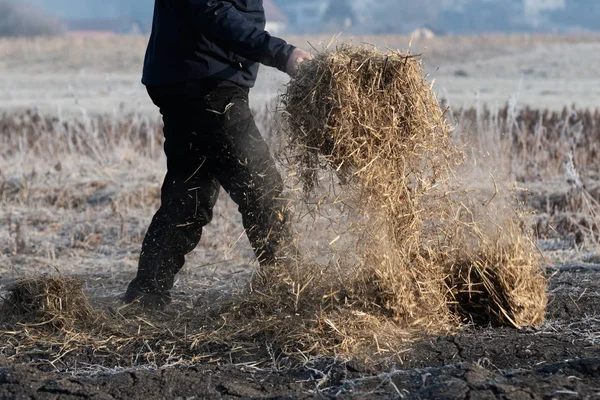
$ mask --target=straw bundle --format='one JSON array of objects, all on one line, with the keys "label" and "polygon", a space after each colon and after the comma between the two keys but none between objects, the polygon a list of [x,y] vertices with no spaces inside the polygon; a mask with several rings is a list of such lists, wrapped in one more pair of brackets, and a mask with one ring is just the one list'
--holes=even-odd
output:
[{"label": "straw bundle", "polygon": [[73,329],[74,323],[88,320],[92,315],[92,309],[83,291],[81,281],[75,279],[63,277],[27,277],[18,281],[10,288],[3,305],[5,317],[14,317],[27,324],[40,327],[47,326],[52,329],[65,330]]},{"label": "straw bundle", "polygon": [[[361,309],[381,312],[395,320],[410,323],[417,321],[429,323],[432,319],[425,316],[447,314],[445,303],[446,290],[442,268],[423,246],[424,221],[428,212],[427,197],[439,194],[436,185],[449,177],[452,167],[460,161],[462,155],[450,142],[449,129],[441,109],[424,77],[419,58],[396,53],[384,54],[372,48],[343,46],[334,51],[319,55],[315,61],[304,66],[298,79],[289,86],[285,101],[291,142],[305,190],[312,191],[318,183],[320,170],[326,166],[337,175],[343,187],[343,199],[335,199],[350,204],[350,209],[356,210],[348,231],[358,237],[357,243],[358,261],[354,268],[354,276],[347,276],[344,283]],[[449,321],[443,317],[437,320],[442,326]]]},{"label": "straw bundle", "polygon": [[[490,203],[486,207],[479,198],[479,202],[472,201],[467,204],[455,205],[452,219],[447,217],[446,235],[452,227],[451,236],[446,237],[445,246],[439,260],[447,265],[449,273],[447,280],[452,292],[448,300],[450,309],[470,321],[482,324],[507,325],[519,328],[543,323],[548,299],[546,291],[547,281],[540,268],[538,250],[533,241],[534,235],[525,223],[526,219],[521,210],[510,203],[507,205]],[[456,212],[461,207],[463,212]]]},{"label": "straw bundle", "polygon": [[[527,232],[521,229],[523,213],[515,206],[509,214],[491,216],[497,201],[509,199],[512,193],[505,193],[478,210],[479,220],[468,220],[474,214],[468,209],[469,190],[461,185],[455,176],[466,156],[451,140],[450,128],[429,83],[425,79],[420,58],[395,52],[384,53],[374,48],[345,46],[318,54],[314,62],[302,64],[299,76],[290,83],[284,101],[290,146],[289,165],[310,199],[321,208],[343,203],[348,237],[355,239],[353,264],[304,268],[299,264],[287,268],[287,274],[279,272],[280,285],[272,285],[271,300],[278,295],[282,303],[292,293],[307,300],[296,299],[294,312],[314,313],[317,327],[332,326],[336,329],[312,329],[313,339],[322,343],[327,333],[347,342],[348,337],[363,338],[384,325],[390,337],[412,327],[434,331],[449,329],[463,319],[523,326],[542,322],[546,303],[545,282],[540,270],[534,244]],[[323,197],[313,200],[323,188],[324,170],[334,174],[337,181]],[[488,232],[479,228],[479,224],[487,224],[486,218],[492,218],[492,225],[499,228]]]}]

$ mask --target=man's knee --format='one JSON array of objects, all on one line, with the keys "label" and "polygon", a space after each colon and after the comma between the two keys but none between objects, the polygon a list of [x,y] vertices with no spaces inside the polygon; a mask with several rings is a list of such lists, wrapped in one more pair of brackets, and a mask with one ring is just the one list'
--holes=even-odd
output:
[{"label": "man's knee", "polygon": [[213,204],[197,199],[193,192],[187,193],[181,196],[171,197],[161,205],[159,213],[168,224],[178,227],[184,227],[194,225],[204,226],[210,223],[213,218]]},{"label": "man's knee", "polygon": [[218,182],[214,179],[196,183],[192,182],[176,181],[171,183],[166,181],[163,186],[161,200],[161,214],[168,218],[172,224],[179,225],[184,225],[199,224],[202,226],[209,224],[212,220],[213,216],[213,208],[216,203],[220,189]]}]

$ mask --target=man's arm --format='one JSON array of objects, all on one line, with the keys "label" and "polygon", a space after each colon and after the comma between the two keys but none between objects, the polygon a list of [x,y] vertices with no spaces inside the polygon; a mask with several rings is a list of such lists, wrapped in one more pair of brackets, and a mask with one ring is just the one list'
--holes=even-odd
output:
[{"label": "man's arm", "polygon": [[194,20],[199,32],[212,42],[234,53],[253,61],[276,68],[284,72],[293,73],[297,64],[309,58],[306,53],[288,44],[284,40],[272,36],[264,30],[258,28],[240,14],[231,3],[220,0],[188,0],[192,11]]}]

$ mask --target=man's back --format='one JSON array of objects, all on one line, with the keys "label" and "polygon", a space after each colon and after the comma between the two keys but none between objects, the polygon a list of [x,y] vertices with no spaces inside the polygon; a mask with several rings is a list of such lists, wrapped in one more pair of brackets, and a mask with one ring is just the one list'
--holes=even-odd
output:
[{"label": "man's back", "polygon": [[260,63],[284,70],[294,48],[282,40],[271,36],[265,30],[265,16],[262,0],[156,0],[152,33],[146,54],[142,82],[148,86],[160,86],[207,78],[231,81],[243,86],[253,87]]}]

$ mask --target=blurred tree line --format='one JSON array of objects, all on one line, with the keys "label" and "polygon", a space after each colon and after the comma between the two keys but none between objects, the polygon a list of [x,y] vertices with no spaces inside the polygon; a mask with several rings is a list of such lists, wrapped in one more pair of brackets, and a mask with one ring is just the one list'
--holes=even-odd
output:
[{"label": "blurred tree line", "polygon": [[531,17],[531,8],[528,13],[526,0],[360,0],[354,0],[353,5],[363,22],[362,30],[380,33],[389,33],[408,32],[419,27],[427,27],[437,33],[469,34],[487,32],[533,31],[548,32],[570,32],[580,30],[600,30],[600,0],[565,0],[565,8],[552,9],[544,8],[542,3],[539,4],[540,8],[535,17]]},{"label": "blurred tree line", "polygon": [[[362,33],[406,33],[425,26],[438,34],[467,34],[487,32],[532,31],[546,31],[567,32],[579,30],[600,30],[600,0],[566,0],[566,7],[558,10],[545,10],[535,22],[529,20],[525,8],[525,0],[293,0],[299,3],[320,1],[326,5],[322,24],[304,28],[305,32],[330,31],[352,31]],[[103,19],[128,18],[138,21],[143,30],[149,30],[152,18],[153,0],[0,0],[0,36],[29,36],[62,34],[66,29],[63,21],[93,18]]]},{"label": "blurred tree line", "polygon": [[370,0],[357,0],[354,4],[359,9],[365,10],[360,15],[369,15],[365,22],[365,27],[384,33],[406,32],[419,27],[427,27],[438,33],[471,33],[495,31],[522,30],[527,27],[523,20],[524,8],[524,0]]}]

